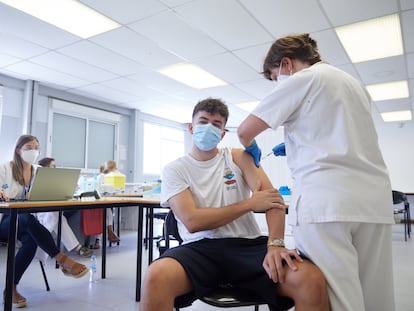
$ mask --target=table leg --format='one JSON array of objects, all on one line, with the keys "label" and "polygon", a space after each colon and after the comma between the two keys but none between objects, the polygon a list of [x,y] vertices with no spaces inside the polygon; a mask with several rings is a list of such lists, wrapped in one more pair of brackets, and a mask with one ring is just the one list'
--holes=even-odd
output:
[{"label": "table leg", "polygon": [[103,229],[102,236],[102,257],[101,278],[104,279],[106,278],[106,251],[107,231],[106,213],[107,209],[105,208],[102,209],[103,215],[103,224],[102,231]]},{"label": "table leg", "polygon": [[153,247],[154,225],[154,209],[151,205],[151,207],[147,207],[147,212],[149,220],[148,223],[149,228],[148,244],[149,248],[148,249],[148,264],[150,264],[153,260]]},{"label": "table leg", "polygon": [[143,240],[143,211],[144,207],[142,206],[138,206],[138,214],[137,235],[137,254],[136,281],[136,302],[140,301],[141,296],[141,292],[142,270],[142,262]]},{"label": "table leg", "polygon": [[6,282],[4,298],[4,311],[12,311],[12,294],[14,281],[15,261],[15,248],[17,237],[17,209],[10,209],[10,215],[9,213],[10,221],[8,239],[7,265],[6,274]]},{"label": "table leg", "polygon": [[[56,245],[57,243],[57,247],[61,252],[61,243],[62,227],[62,223],[63,211],[59,211],[58,222],[57,240]],[[56,260],[55,264],[55,268],[57,269],[59,268],[59,264]]]}]

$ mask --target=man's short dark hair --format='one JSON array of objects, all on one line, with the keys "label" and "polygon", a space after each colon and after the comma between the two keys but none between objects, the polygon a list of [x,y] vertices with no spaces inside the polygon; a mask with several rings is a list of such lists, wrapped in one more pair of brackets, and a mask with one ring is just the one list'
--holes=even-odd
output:
[{"label": "man's short dark hair", "polygon": [[193,111],[192,118],[194,119],[195,115],[200,111],[205,111],[212,115],[215,114],[220,114],[225,120],[224,126],[227,122],[229,114],[228,108],[227,106],[222,100],[213,98],[208,98],[198,102]]}]

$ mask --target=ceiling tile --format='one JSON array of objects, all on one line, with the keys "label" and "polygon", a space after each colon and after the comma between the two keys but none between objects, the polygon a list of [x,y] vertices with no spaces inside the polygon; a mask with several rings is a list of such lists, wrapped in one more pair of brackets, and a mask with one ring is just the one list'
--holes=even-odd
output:
[{"label": "ceiling tile", "polygon": [[409,78],[414,79],[414,53],[409,53],[411,54],[407,54],[407,64],[408,76]]},{"label": "ceiling tile", "polygon": [[85,94],[94,94],[93,96],[98,99],[100,99],[106,102],[114,102],[118,104],[133,101],[135,97],[133,95],[122,92],[119,91],[100,84],[92,84],[82,87],[78,87],[76,93],[84,95]]},{"label": "ceiling tile", "polygon": [[115,89],[135,96],[137,100],[147,99],[158,96],[162,96],[163,94],[153,89],[148,88],[138,82],[128,78],[121,77],[116,79],[106,81],[101,83],[101,85],[107,86],[113,89]]},{"label": "ceiling tile", "polygon": [[400,0],[401,7],[403,10],[414,9],[414,1],[410,0]]},{"label": "ceiling tile", "polygon": [[175,14],[170,11],[158,14],[129,25],[129,27],[138,33],[150,39],[156,43],[161,47],[183,58],[183,59],[192,60],[202,57],[216,54],[224,52],[226,50],[212,39],[202,32],[191,27]]},{"label": "ceiling tile", "polygon": [[262,99],[272,91],[273,91],[276,86],[276,82],[270,81],[266,79],[262,76],[262,77],[256,80],[249,81],[240,83],[236,83],[235,86],[238,87],[248,94],[252,96],[257,100]]},{"label": "ceiling tile", "polygon": [[32,62],[39,65],[50,68],[52,70],[54,69],[63,73],[78,77],[91,82],[98,82],[114,78],[116,76],[114,74],[96,67],[55,52],[50,52],[39,56],[35,57],[29,60]]},{"label": "ceiling tile", "polygon": [[22,39],[12,35],[0,33],[0,53],[8,54],[8,55],[24,59],[28,58],[44,53],[48,51],[47,49],[31,42]]},{"label": "ceiling tile", "polygon": [[335,66],[342,65],[350,63],[350,60],[338,38],[334,30],[326,30],[320,32],[312,33],[311,36],[317,41],[319,52],[321,56],[321,59]]},{"label": "ceiling tile", "polygon": [[85,80],[66,74],[58,72],[58,71],[41,66],[27,61],[23,61],[6,67],[6,69],[16,73],[21,74],[25,76],[29,79],[45,82],[52,83],[56,85],[59,85],[64,88],[74,88],[85,85],[89,84],[89,82]]},{"label": "ceiling tile", "polygon": [[260,44],[267,42],[272,41],[272,38],[254,18],[235,0],[208,0],[210,1],[197,0],[174,9],[180,15],[191,25],[204,32],[226,48],[232,50]]},{"label": "ceiling tile", "polygon": [[257,79],[260,74],[231,53],[223,53],[215,56],[207,57],[201,60],[194,62],[204,69],[223,80],[229,83],[235,83],[244,81]]},{"label": "ceiling tile", "polygon": [[333,26],[340,26],[357,22],[367,19],[371,19],[380,16],[384,16],[398,12],[398,5],[397,0],[366,0],[362,1],[358,0],[349,0],[345,1],[341,0],[319,0],[324,10]]},{"label": "ceiling tile", "polygon": [[385,112],[395,111],[404,110],[410,110],[411,108],[410,100],[408,99],[399,99],[397,100],[391,100],[375,102],[375,104],[377,108],[380,113]]},{"label": "ceiling tile", "polygon": [[146,71],[148,72],[143,72],[129,76],[127,77],[140,83],[148,88],[156,90],[164,94],[177,95],[183,92],[187,92],[193,90],[192,88],[174,80],[167,77],[157,72],[153,71]]},{"label": "ceiling tile", "polygon": [[250,101],[254,100],[256,99],[241,90],[240,89],[230,85],[226,85],[228,86],[223,86],[212,88],[206,89],[205,92],[210,96],[214,98],[219,98],[225,101],[226,103],[231,104]]},{"label": "ceiling tile", "polygon": [[116,0],[115,4],[113,0],[79,0],[83,3],[112,19],[120,23],[125,24],[147,17],[167,9],[168,8],[157,0],[138,0]]},{"label": "ceiling tile", "polygon": [[247,64],[249,65],[258,72],[262,72],[264,60],[273,42],[271,42],[264,44],[250,47],[237,50],[235,50],[232,52]]},{"label": "ceiling tile", "polygon": [[68,56],[101,68],[119,75],[128,75],[142,71],[147,70],[145,66],[115,52],[89,41],[82,41],[57,50],[58,52]]},{"label": "ceiling tile", "polygon": [[0,68],[3,67],[16,63],[22,60],[20,59],[7,54],[0,53]]},{"label": "ceiling tile", "polygon": [[[258,22],[264,26],[276,39],[283,36],[294,33],[313,32],[328,28],[329,24],[325,16],[321,10],[316,0],[309,0],[305,1],[297,0],[284,1],[264,0],[259,1],[255,0],[240,0],[241,3],[251,12]],[[286,12],[294,12],[294,17],[290,14],[286,14]]]},{"label": "ceiling tile", "polygon": [[404,40],[404,46],[405,52],[409,53],[413,53],[414,51],[414,10],[410,10],[412,11],[403,12],[401,15],[402,32]]},{"label": "ceiling tile", "polygon": [[364,83],[369,84],[382,83],[388,81],[393,81],[406,80],[407,78],[406,64],[405,61],[404,56],[398,56],[394,57],[390,57],[377,60],[370,61],[359,63],[354,65]]},{"label": "ceiling tile", "polygon": [[94,37],[91,41],[95,42],[124,56],[151,68],[158,69],[166,66],[184,61],[184,60],[158,47],[155,43],[131,30],[123,27]]}]

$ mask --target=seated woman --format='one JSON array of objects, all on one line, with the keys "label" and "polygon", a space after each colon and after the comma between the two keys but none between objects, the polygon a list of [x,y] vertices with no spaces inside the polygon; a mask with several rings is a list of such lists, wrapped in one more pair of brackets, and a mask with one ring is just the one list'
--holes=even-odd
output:
[{"label": "seated woman", "polygon": [[[20,308],[27,306],[27,300],[17,290],[17,285],[34,257],[37,247],[43,249],[47,254],[58,262],[64,275],[79,278],[87,274],[89,270],[86,266],[75,261],[58,250],[50,233],[32,214],[19,214],[18,218],[17,239],[21,242],[21,246],[16,254],[15,261],[15,266],[13,294],[13,306]],[[35,167],[33,166],[39,154],[39,143],[37,137],[30,135],[23,135],[18,138],[14,151],[14,156],[13,160],[0,165],[0,197],[7,200],[11,198],[18,199],[28,199],[30,194],[30,189],[33,179]],[[9,215],[0,214],[0,239],[7,240],[10,223]]]},{"label": "seated woman", "polygon": [[[98,177],[98,185],[100,189],[104,183],[104,177],[106,174],[113,173],[118,174],[116,173],[122,174],[118,171],[116,162],[113,160],[108,160],[104,164],[99,166],[100,174]],[[107,208],[106,213],[107,233],[107,237],[109,242],[113,243],[117,243],[120,242],[120,239],[114,231],[112,226],[113,222],[113,213],[112,209],[108,209]],[[94,248],[99,248],[99,238],[96,238]]]},{"label": "seated woman", "polygon": [[[93,255],[93,251],[86,247],[80,244],[68,223],[67,219],[63,214],[62,218],[61,231],[61,239],[63,244],[68,251],[74,250],[81,256],[86,257],[90,257]],[[59,216],[59,212],[46,212],[44,213],[37,213],[37,217],[41,224],[47,228],[51,232],[57,233]],[[55,162],[54,158],[46,157],[38,161],[39,166],[55,168]]]}]

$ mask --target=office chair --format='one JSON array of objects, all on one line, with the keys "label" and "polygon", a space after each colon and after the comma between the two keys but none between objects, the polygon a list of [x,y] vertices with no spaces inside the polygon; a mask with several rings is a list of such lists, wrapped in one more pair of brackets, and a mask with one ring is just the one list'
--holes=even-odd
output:
[{"label": "office chair", "polygon": [[[209,292],[199,299],[205,303],[215,307],[226,308],[239,307],[254,306],[254,311],[259,311],[259,306],[268,304],[261,297],[254,292],[246,289],[234,287],[227,284],[225,285],[221,285]],[[166,249],[170,248],[170,238],[173,238],[181,244],[183,242],[178,232],[177,222],[172,211],[170,210],[165,218],[163,231],[165,242],[165,249],[160,250],[160,256]],[[181,309],[189,306],[193,303],[177,297],[174,304],[175,311],[179,311]],[[294,306],[294,302],[288,298],[285,298],[290,300],[290,306],[284,310],[288,310]],[[268,306],[270,311],[282,311],[279,309],[274,309],[270,304]]]},{"label": "office chair", "polygon": [[407,197],[405,193],[393,190],[392,193],[394,206],[403,203],[403,207],[394,207],[394,215],[399,214],[403,214],[404,230],[405,241],[407,241],[407,235],[410,239],[411,231],[411,224],[410,209],[410,205],[407,199]]}]

